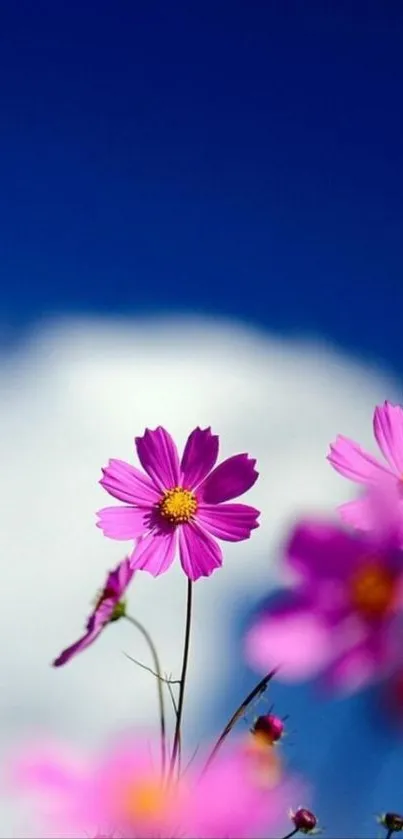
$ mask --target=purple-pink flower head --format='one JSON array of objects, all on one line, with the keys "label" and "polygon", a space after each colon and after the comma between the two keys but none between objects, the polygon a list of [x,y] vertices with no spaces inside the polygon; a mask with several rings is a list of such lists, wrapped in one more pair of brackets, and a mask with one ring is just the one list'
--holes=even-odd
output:
[{"label": "purple-pink flower head", "polygon": [[219,438],[211,433],[211,429],[196,428],[189,436],[181,459],[171,436],[163,427],[152,430],[146,429],[144,436],[135,438],[137,454],[145,473],[120,460],[112,459],[104,471],[100,483],[113,497],[125,502],[125,506],[105,508],[98,512],[99,520],[98,525],[108,537],[121,540],[137,540],[131,559],[131,568],[146,570],[154,576],[164,573],[171,565],[178,545],[182,568],[190,580],[208,576],[222,564],[222,553],[216,539],[236,542],[249,538],[252,530],[258,526],[259,510],[246,505],[224,503],[243,494],[256,482],[259,473],[254,469],[256,461],[244,453],[229,458],[214,468],[218,455]]},{"label": "purple-pink flower head", "polygon": [[[383,462],[369,453],[357,443],[346,437],[339,435],[330,446],[330,451],[327,457],[333,468],[345,477],[356,483],[369,487],[380,481],[386,481],[398,486],[403,498],[403,407],[386,401],[375,408],[373,419],[373,428],[375,439],[386,462]],[[344,504],[339,507],[339,512],[346,523],[363,530],[372,527],[365,495],[358,499]],[[401,514],[403,519],[403,507]]]},{"label": "purple-pink flower head", "polygon": [[95,825],[106,825],[118,836],[143,839],[175,839],[197,838],[218,839],[230,836],[236,839],[244,839],[267,834],[262,831],[276,831],[301,785],[283,775],[279,778],[263,774],[242,746],[237,744],[219,754],[204,772],[202,764],[197,759],[181,777],[168,783],[164,780],[152,754],[152,744],[143,737],[126,736],[99,756],[89,757],[74,754],[59,745],[46,744],[24,749],[12,763],[12,783],[17,790],[37,799],[38,813],[55,835],[69,830],[75,836],[78,829],[93,835]]},{"label": "purple-pink flower head", "polygon": [[403,552],[395,514],[397,499],[394,507],[389,492],[386,499],[378,488],[369,491],[368,508],[372,508],[373,529],[368,533],[349,532],[334,523],[316,519],[301,521],[294,529],[285,551],[285,562],[296,576],[294,587],[285,595],[283,602],[265,609],[251,627],[246,640],[247,655],[253,665],[265,671],[278,666],[278,678],[291,681],[304,680],[322,672],[327,685],[344,692],[350,692],[383,677],[401,656],[399,648],[399,626],[402,620],[403,592]]},{"label": "purple-pink flower head", "polygon": [[124,596],[134,574],[129,558],[125,558],[113,571],[109,572],[103,588],[97,599],[96,604],[87,621],[85,634],[76,642],[61,653],[53,662],[53,666],[58,667],[66,664],[69,660],[92,644],[108,624],[117,620],[125,615],[125,605]]}]

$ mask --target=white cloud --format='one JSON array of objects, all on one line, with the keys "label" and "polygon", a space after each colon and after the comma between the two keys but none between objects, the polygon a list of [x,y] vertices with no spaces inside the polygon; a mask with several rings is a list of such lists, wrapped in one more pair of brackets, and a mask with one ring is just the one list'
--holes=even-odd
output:
[{"label": "white cloud", "polygon": [[[2,467],[0,518],[0,554],[2,566],[0,739],[5,745],[40,729],[90,744],[100,742],[118,727],[134,721],[151,723],[155,714],[155,687],[152,677],[136,668],[122,655],[123,650],[145,661],[149,658],[141,638],[123,621],[110,628],[93,648],[57,672],[48,665],[56,654],[79,635],[92,600],[106,573],[124,554],[126,545],[105,539],[95,525],[94,511],[113,502],[97,484],[101,468],[111,456],[135,462],[133,438],[147,427],[166,426],[182,446],[192,427],[210,425],[222,438],[221,457],[244,450],[257,457],[261,478],[246,498],[262,509],[261,526],[249,542],[224,546],[225,567],[197,585],[188,707],[200,706],[229,651],[225,620],[229,608],[236,600],[246,609],[269,582],[277,544],[287,524],[298,511],[330,508],[352,494],[349,485],[335,475],[324,459],[329,442],[339,431],[371,445],[371,417],[374,403],[399,397],[396,383],[382,371],[347,358],[316,341],[279,340],[230,323],[204,319],[126,320],[68,320],[42,326],[20,350],[0,362],[0,460]],[[178,565],[158,581],[139,573],[130,598],[131,613],[146,623],[155,638],[166,670],[179,674],[186,583]],[[3,807],[0,835],[10,835],[15,814]]]}]

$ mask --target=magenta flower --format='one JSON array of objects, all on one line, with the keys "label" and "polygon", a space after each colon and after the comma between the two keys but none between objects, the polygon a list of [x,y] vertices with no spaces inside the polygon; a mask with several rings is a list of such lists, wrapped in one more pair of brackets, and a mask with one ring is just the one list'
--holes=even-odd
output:
[{"label": "magenta flower", "polygon": [[265,773],[261,753],[259,759],[238,744],[218,755],[203,775],[201,765],[191,764],[182,777],[168,785],[164,781],[153,757],[150,743],[143,737],[126,736],[98,757],[89,759],[73,755],[63,747],[46,744],[24,749],[11,763],[12,785],[20,791],[36,797],[41,818],[54,832],[67,831],[94,834],[94,825],[103,825],[116,835],[129,838],[192,839],[218,839],[231,836],[235,839],[250,839],[276,829],[286,815],[287,809],[297,795],[297,784],[292,778],[273,776],[271,748],[268,753],[270,771]]},{"label": "magenta flower", "polygon": [[265,671],[278,666],[278,678],[287,681],[297,681],[316,676],[321,670],[326,684],[345,692],[357,690],[367,683],[383,678],[396,661],[401,661],[401,632],[403,597],[403,552],[401,548],[401,533],[396,518],[396,497],[394,506],[389,495],[380,497],[380,489],[369,491],[368,505],[372,510],[373,529],[369,533],[349,532],[334,523],[313,519],[299,522],[292,533],[285,554],[285,562],[297,576],[295,585],[282,602],[265,609],[249,631],[246,641],[247,656],[253,665]]},{"label": "magenta flower", "polygon": [[257,519],[260,514],[255,508],[241,504],[229,504],[223,503],[246,492],[257,480],[256,461],[243,454],[234,455],[213,469],[218,456],[219,438],[211,433],[211,429],[196,428],[189,436],[180,461],[174,440],[164,428],[159,427],[155,430],[146,430],[144,436],[135,438],[136,451],[146,475],[123,461],[112,459],[103,471],[102,486],[113,496],[126,503],[126,506],[105,508],[98,512],[99,520],[98,525],[108,537],[121,540],[135,539],[136,543],[131,559],[131,568],[146,570],[154,576],[164,573],[172,564],[178,542],[181,565],[186,575],[193,581],[210,574],[222,564],[222,552],[214,537],[226,541],[240,541],[249,538],[252,530],[258,526]]},{"label": "magenta flower", "polygon": [[[359,484],[369,487],[380,481],[390,481],[403,489],[403,407],[385,401],[383,405],[375,407],[373,422],[374,437],[387,463],[382,462],[361,448],[359,444],[343,436],[339,435],[330,447],[330,452],[327,457],[334,469],[347,478]],[[346,523],[363,530],[367,530],[372,525],[365,496],[344,504],[339,507],[339,512]]]},{"label": "magenta flower", "polygon": [[123,598],[134,574],[129,558],[125,558],[113,571],[109,572],[102,591],[97,600],[96,604],[87,621],[85,634],[76,642],[61,653],[53,662],[53,666],[58,667],[66,664],[69,660],[92,644],[108,624],[124,616],[125,612],[125,604]]}]

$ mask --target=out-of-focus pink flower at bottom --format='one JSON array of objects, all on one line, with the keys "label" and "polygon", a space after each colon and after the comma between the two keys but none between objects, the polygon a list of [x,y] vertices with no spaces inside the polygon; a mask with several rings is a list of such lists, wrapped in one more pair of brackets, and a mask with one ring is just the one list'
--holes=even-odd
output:
[{"label": "out-of-focus pink flower at bottom", "polygon": [[25,750],[14,762],[12,773],[14,783],[20,791],[42,798],[41,815],[56,836],[58,831],[71,831],[71,836],[93,837],[101,834],[125,839],[163,837],[176,839],[218,839],[230,836],[234,839],[253,839],[281,828],[287,822],[287,812],[301,792],[301,785],[284,776],[276,749],[255,747],[250,740],[239,742],[218,754],[207,770],[202,774],[202,764],[194,762],[180,778],[169,784],[161,779],[157,758],[146,739],[130,735],[118,741],[96,759],[73,758],[63,747],[38,747]]}]

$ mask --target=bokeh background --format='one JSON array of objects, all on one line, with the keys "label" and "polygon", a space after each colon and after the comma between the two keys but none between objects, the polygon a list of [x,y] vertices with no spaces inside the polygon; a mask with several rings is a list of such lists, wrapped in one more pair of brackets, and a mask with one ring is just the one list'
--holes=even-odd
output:
[{"label": "bokeh background", "polygon": [[[122,557],[127,546],[105,540],[94,525],[94,511],[109,502],[96,481],[109,456],[133,460],[133,436],[162,423],[183,443],[192,427],[211,425],[222,437],[222,457],[245,450],[257,457],[262,477],[246,499],[262,509],[261,526],[249,543],[225,546],[225,568],[197,585],[192,662],[185,725],[190,745],[217,732],[256,678],[245,665],[241,649],[244,629],[261,596],[280,582],[279,546],[294,518],[305,511],[327,511],[352,496],[353,488],[332,472],[325,459],[328,444],[340,431],[371,447],[372,407],[386,398],[402,402],[403,210],[402,92],[403,74],[403,8],[400,2],[269,2],[215,2],[4,0],[0,3],[0,392],[0,454],[2,469],[0,516],[1,597],[0,736],[3,755],[19,741],[45,731],[93,747],[133,720],[149,725],[154,721],[155,684],[122,653],[145,659],[147,654],[134,630],[117,623],[94,648],[59,672],[48,665],[61,648],[75,639],[106,571]],[[344,701],[321,696],[314,685],[284,686],[277,682],[240,727],[246,731],[255,713],[271,707],[287,717],[286,759],[314,785],[313,804],[329,838],[376,836],[375,812],[403,809],[403,743],[401,731],[380,710],[374,690]],[[130,597],[131,611],[152,629],[168,672],[178,673],[186,586],[178,567],[158,581],[139,574]],[[0,835],[20,836],[30,820],[13,801],[1,801]]]}]

